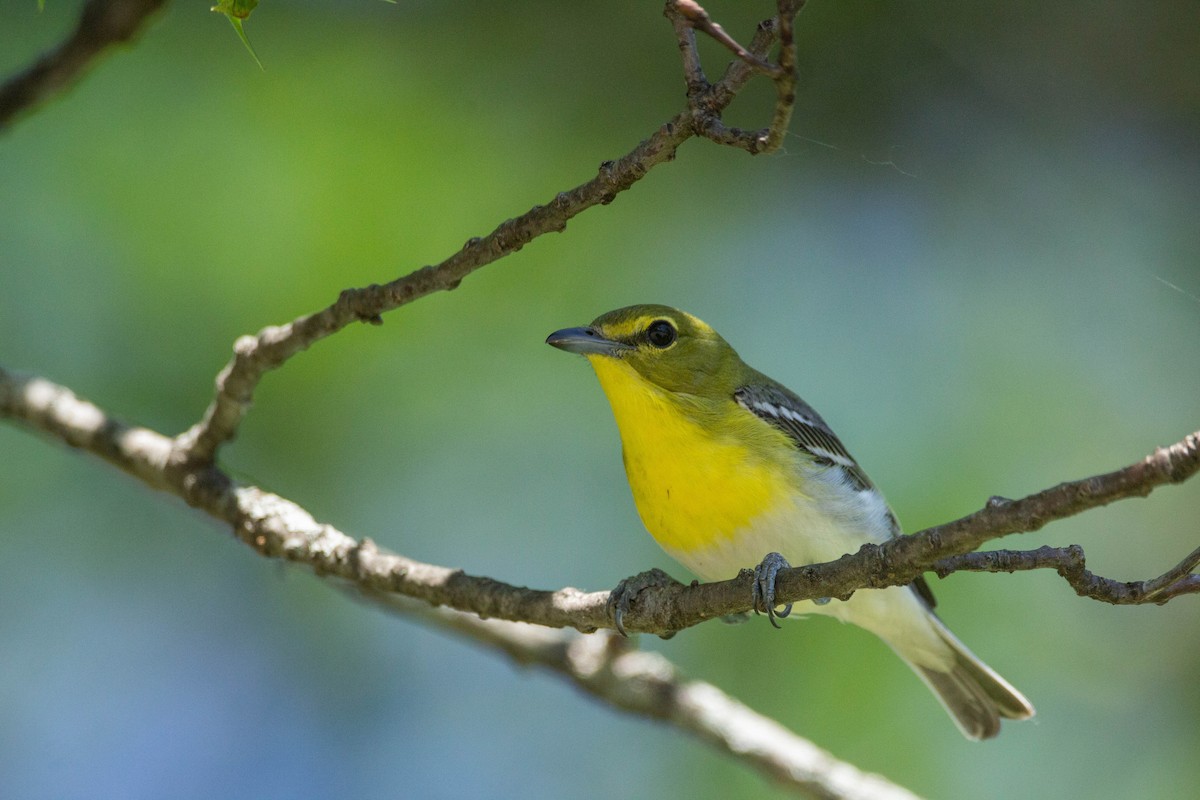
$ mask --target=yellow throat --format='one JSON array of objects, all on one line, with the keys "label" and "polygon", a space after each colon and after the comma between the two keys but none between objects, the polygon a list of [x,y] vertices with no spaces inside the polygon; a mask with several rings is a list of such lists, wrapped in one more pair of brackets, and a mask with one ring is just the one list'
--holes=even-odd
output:
[{"label": "yellow throat", "polygon": [[[733,538],[794,491],[785,477],[793,466],[784,458],[763,457],[754,453],[790,453],[784,436],[744,414],[735,416],[745,424],[733,423],[710,431],[702,427],[681,408],[681,401],[643,378],[634,368],[616,359],[600,356],[588,357],[610,402],[622,441],[624,466],[637,508],[645,527],[668,553],[681,555],[710,548]],[[775,447],[747,447],[767,437]]]}]

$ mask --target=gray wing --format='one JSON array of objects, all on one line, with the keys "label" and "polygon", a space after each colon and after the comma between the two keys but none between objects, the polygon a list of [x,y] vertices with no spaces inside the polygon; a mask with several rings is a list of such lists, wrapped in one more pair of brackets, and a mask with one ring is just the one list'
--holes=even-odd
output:
[{"label": "gray wing", "polygon": [[873,487],[869,479],[830,428],[813,408],[791,392],[766,384],[749,384],[734,391],[734,399],[740,406],[787,434],[799,448],[807,452],[820,464],[840,467],[857,490],[861,491]]},{"label": "gray wing", "polygon": [[[874,488],[869,479],[830,428],[814,409],[793,393],[774,384],[747,384],[734,391],[734,399],[741,407],[787,434],[796,446],[810,454],[817,463],[830,467],[841,468],[857,492]],[[910,586],[932,611],[937,602],[923,577],[919,577]],[[892,515],[891,521],[894,537],[902,534],[899,525]]]}]

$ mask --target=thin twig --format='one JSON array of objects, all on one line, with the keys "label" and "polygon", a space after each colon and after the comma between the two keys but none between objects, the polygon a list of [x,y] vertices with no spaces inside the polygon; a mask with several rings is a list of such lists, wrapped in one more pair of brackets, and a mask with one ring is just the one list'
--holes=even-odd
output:
[{"label": "thin twig", "polygon": [[[688,82],[689,103],[694,115],[696,133],[718,144],[740,148],[752,154],[771,153],[781,146],[794,109],[796,83],[794,21],[803,4],[803,0],[777,0],[778,17],[760,24],[749,49],[742,47],[693,0],[668,0],[665,13],[673,23],[684,59],[685,76]],[[726,126],[721,118],[721,112],[732,97],[726,97],[735,81],[742,82],[756,72],[768,74],[775,83],[777,98],[770,125],[760,130],[748,131]],[[704,75],[692,30],[701,30],[737,54],[740,59],[732,63],[721,82],[703,91],[700,79]],[[777,37],[780,43],[779,61],[775,65],[766,60],[769,49]]]},{"label": "thin twig", "polygon": [[711,86],[704,71],[697,46],[694,27],[685,16],[678,11],[674,2],[668,2],[664,10],[664,14],[673,26],[680,51],[689,104],[694,110],[696,102]]},{"label": "thin twig", "polygon": [[1200,562],[1200,548],[1196,549],[1175,566],[1157,578],[1142,581],[1124,582],[1098,576],[1086,569],[1086,560],[1083,548],[1076,544],[1063,548],[1043,547],[1030,551],[999,550],[967,553],[941,560],[934,565],[934,570],[941,578],[955,571],[1010,572],[1039,569],[1054,569],[1073,587],[1078,595],[1118,605],[1144,604],[1148,603],[1163,604],[1175,597],[1186,594],[1200,593],[1200,575],[1193,574]]},{"label": "thin twig", "polygon": [[703,7],[693,0],[671,0],[668,4],[668,9],[675,9],[691,28],[702,31],[735,54],[739,58],[751,66],[774,78],[779,77],[782,67],[771,63],[743,47],[724,30],[722,26],[714,21]]},{"label": "thin twig", "polygon": [[712,142],[745,150],[752,154],[763,153],[769,134],[769,129],[764,129],[748,131],[737,127],[727,127],[719,117],[705,115],[698,120],[697,127],[698,132]]},{"label": "thin twig", "polygon": [[1200,546],[1178,564],[1157,578],[1144,583],[1143,589],[1146,600],[1160,604],[1179,594],[1200,592],[1200,576],[1194,574],[1200,564]]},{"label": "thin twig", "polygon": [[111,46],[130,40],[153,13],[164,4],[165,0],[90,0],[84,7],[77,27],[65,41],[24,70],[11,77],[0,88],[0,130],[5,129],[18,114],[35,106],[53,94],[70,86],[99,55]]},{"label": "thin twig", "polygon": [[[748,81],[758,73],[752,66],[741,60],[735,60],[730,62],[720,80],[712,86],[706,99],[715,108],[725,108]],[[759,23],[748,48],[750,52],[761,58],[765,58],[771,47],[778,40],[779,20],[773,17]]]},{"label": "thin twig", "polygon": [[804,4],[804,0],[778,0],[778,13],[780,48],[778,58],[778,70],[774,76],[777,98],[772,120],[769,125],[762,152],[773,152],[782,146],[783,140],[789,127],[795,104],[796,70],[796,50],[794,36],[794,19]]}]

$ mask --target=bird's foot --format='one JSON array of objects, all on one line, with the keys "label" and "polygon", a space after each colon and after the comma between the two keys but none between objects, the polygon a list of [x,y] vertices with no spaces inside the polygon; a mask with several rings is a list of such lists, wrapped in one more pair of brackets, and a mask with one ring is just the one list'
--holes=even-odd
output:
[{"label": "bird's foot", "polygon": [[[628,636],[623,624],[624,617],[630,610],[640,592],[646,588],[671,586],[679,583],[662,570],[655,568],[621,580],[608,597],[607,609],[617,631],[623,636]],[[660,637],[669,638],[675,634],[671,633]]]},{"label": "bird's foot", "polygon": [[754,614],[765,613],[773,626],[779,628],[777,618],[785,618],[792,612],[793,604],[788,602],[780,611],[776,611],[775,594],[775,583],[778,572],[791,566],[781,554],[772,551],[753,569],[754,577],[752,596]]}]

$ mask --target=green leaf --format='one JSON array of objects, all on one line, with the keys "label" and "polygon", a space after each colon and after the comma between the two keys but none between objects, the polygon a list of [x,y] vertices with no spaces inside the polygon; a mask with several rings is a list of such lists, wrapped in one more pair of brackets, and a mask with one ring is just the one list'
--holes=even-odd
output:
[{"label": "green leaf", "polygon": [[231,19],[236,18],[242,20],[248,19],[250,15],[258,5],[259,0],[219,0],[218,4],[212,7],[212,11],[224,14]]},{"label": "green leaf", "polygon": [[229,19],[240,39],[260,69],[265,71],[265,68],[258,57],[243,28],[243,21],[249,17],[258,4],[259,0],[221,0],[218,4],[212,7],[211,11],[223,14]]}]

